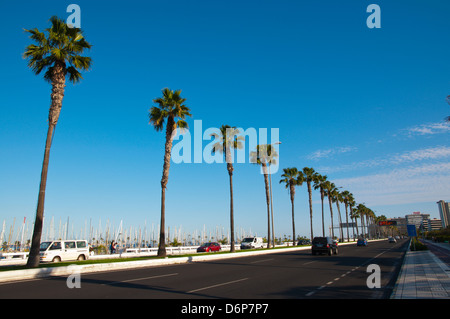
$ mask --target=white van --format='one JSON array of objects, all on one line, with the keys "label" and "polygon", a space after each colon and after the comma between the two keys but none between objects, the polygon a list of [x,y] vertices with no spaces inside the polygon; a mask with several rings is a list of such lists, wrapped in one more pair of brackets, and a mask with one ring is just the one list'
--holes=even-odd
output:
[{"label": "white van", "polygon": [[249,238],[244,238],[241,243],[241,249],[247,249],[262,248],[264,247],[263,238],[261,237],[247,237]]},{"label": "white van", "polygon": [[41,243],[40,248],[40,260],[45,261],[56,262],[74,260],[84,260],[88,259],[89,255],[89,246],[86,240],[56,240],[54,241],[46,241]]}]

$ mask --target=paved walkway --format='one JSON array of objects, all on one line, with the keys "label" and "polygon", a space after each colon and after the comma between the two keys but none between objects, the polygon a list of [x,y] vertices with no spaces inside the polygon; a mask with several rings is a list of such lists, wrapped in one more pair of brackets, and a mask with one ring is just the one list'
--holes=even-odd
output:
[{"label": "paved walkway", "polygon": [[395,287],[390,299],[450,299],[450,243],[434,243],[430,241],[422,241],[428,246],[429,250],[421,251],[407,251],[404,262]]}]

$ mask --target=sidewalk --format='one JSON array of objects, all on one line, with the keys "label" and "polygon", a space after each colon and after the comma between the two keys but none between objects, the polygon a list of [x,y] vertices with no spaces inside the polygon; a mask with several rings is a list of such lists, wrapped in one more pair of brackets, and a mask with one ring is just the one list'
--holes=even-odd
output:
[{"label": "sidewalk", "polygon": [[[450,266],[440,259],[429,249],[424,251],[407,251],[405,257],[396,285],[390,299],[450,299]],[[450,255],[450,244],[446,243],[434,243],[430,241],[424,241],[427,246],[436,245]]]}]

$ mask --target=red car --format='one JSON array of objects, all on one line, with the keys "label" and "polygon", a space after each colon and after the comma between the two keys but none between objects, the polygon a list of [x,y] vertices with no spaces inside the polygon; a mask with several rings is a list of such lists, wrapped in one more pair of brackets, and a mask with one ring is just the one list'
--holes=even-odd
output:
[{"label": "red car", "polygon": [[199,248],[198,246],[197,252],[209,252],[220,251],[221,249],[221,247],[219,243],[215,242],[210,242],[202,244]]}]

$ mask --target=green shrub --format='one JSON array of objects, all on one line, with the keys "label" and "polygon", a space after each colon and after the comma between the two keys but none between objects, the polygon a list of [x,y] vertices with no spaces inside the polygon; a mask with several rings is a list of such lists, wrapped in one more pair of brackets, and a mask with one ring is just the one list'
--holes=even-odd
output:
[{"label": "green shrub", "polygon": [[428,250],[428,247],[417,239],[416,237],[413,237],[411,241],[410,247],[411,251],[415,251]]}]

